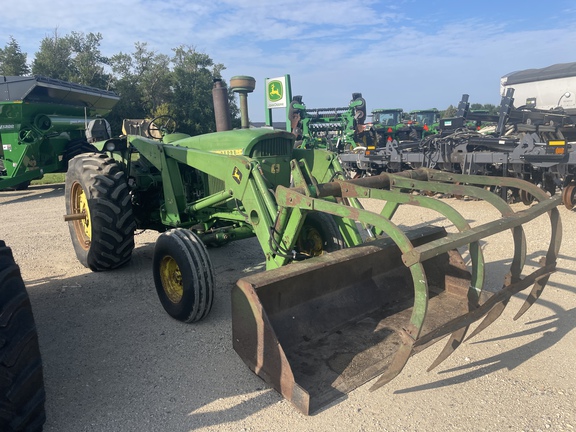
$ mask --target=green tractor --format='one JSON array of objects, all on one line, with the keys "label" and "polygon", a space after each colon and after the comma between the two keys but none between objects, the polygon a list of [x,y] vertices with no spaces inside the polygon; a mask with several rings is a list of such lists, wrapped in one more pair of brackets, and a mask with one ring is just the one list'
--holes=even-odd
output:
[{"label": "green tractor", "polygon": [[66,171],[69,160],[80,153],[97,150],[90,142],[108,139],[111,135],[109,123],[102,117],[110,112],[120,98],[112,92],[40,76],[28,77],[4,76],[0,84],[0,189],[26,189],[32,180],[41,178],[46,173]]},{"label": "green tractor", "polygon": [[427,136],[432,135],[437,133],[439,128],[440,113],[437,109],[433,108],[434,109],[422,110],[414,110],[410,112],[410,115],[412,122],[410,126],[416,130],[418,139],[421,139]]},{"label": "green tractor", "polygon": [[373,136],[373,140],[376,147],[381,147],[385,146],[387,142],[393,141],[397,142],[416,139],[415,131],[407,120],[404,119],[404,111],[398,107],[394,109],[376,109],[372,111],[372,121],[369,129]]},{"label": "green tractor", "polygon": [[[189,323],[206,318],[212,308],[216,280],[208,247],[256,236],[262,250],[266,270],[240,279],[232,290],[232,319],[233,347],[247,365],[306,415],[315,411],[376,376],[375,389],[397,376],[412,355],[449,334],[450,338],[436,365],[460,345],[470,324],[484,317],[483,328],[495,320],[512,295],[534,284],[526,309],[538,297],[554,268],[560,242],[559,197],[550,197],[536,186],[518,179],[456,175],[425,169],[347,180],[336,153],[316,148],[295,148],[295,135],[288,131],[249,127],[246,96],[256,87],[253,77],[232,77],[231,89],[239,93],[243,127],[193,137],[178,132],[172,119],[164,116],[142,124],[138,132],[93,143],[100,151],[77,156],[70,161],[65,188],[66,216],[76,254],[81,263],[95,271],[111,270],[128,262],[133,251],[135,229],[152,229],[161,232],[155,245],[151,271],[161,304],[171,317]],[[494,294],[484,290],[485,268],[480,239],[510,229],[515,234],[508,283]],[[521,278],[526,255],[523,223],[549,214],[553,233],[542,268]],[[487,224],[471,227],[465,218],[444,202],[413,191],[460,194],[487,200],[503,217]],[[455,226],[455,233],[435,226],[407,228],[393,217],[401,204],[429,208]],[[517,213],[485,186],[498,183],[528,191],[539,203]],[[381,200],[383,210],[375,212],[363,208],[360,199]],[[468,249],[470,264],[466,266],[457,248]],[[214,107],[224,107],[227,102],[218,100]]]}]

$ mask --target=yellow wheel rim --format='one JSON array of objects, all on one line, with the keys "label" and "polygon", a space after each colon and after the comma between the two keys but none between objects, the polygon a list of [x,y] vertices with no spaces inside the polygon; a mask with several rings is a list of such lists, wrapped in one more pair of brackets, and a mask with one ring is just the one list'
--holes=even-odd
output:
[{"label": "yellow wheel rim", "polygon": [[91,242],[91,223],[90,212],[88,203],[88,199],[82,187],[79,183],[75,182],[72,187],[70,197],[72,212],[72,214],[83,214],[84,218],[80,220],[75,220],[73,223],[76,235],[79,242],[85,250],[89,249]]},{"label": "yellow wheel rim", "polygon": [[313,257],[322,255],[323,251],[323,240],[321,235],[318,230],[310,226],[304,225],[298,240],[298,246],[300,253],[302,253]]},{"label": "yellow wheel rim", "polygon": [[183,296],[184,290],[183,291],[182,273],[176,261],[171,256],[166,256],[161,259],[159,271],[163,289],[170,301],[175,304],[180,302]]}]

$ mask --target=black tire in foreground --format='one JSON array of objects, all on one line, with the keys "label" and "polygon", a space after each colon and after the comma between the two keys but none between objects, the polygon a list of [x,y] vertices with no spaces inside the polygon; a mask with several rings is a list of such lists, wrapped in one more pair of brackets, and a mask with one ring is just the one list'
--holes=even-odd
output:
[{"label": "black tire in foreground", "polygon": [[94,271],[110,270],[129,262],[134,246],[134,231],[136,227],[126,175],[118,163],[104,154],[96,153],[78,155],[70,161],[66,176],[65,193],[66,211],[68,215],[78,217],[69,222],[69,230],[78,260],[85,266]]},{"label": "black tire in foreground", "polygon": [[162,305],[168,314],[177,320],[189,323],[204,319],[210,311],[213,303],[214,281],[213,267],[205,245],[194,233],[185,229],[177,228],[163,233],[158,237],[155,247],[153,259],[153,276],[157,292]]},{"label": "black tire in foreground", "polygon": [[22,279],[19,267],[15,263],[11,249],[6,246],[5,242],[0,240],[0,430],[4,432],[27,431],[41,431],[45,420],[45,394],[41,359],[36,328],[28,295]]}]

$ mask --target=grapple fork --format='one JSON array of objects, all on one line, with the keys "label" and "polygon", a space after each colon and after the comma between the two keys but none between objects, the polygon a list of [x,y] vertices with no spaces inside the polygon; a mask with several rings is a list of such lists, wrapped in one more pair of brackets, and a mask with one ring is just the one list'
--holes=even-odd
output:
[{"label": "grapple fork", "polygon": [[[449,335],[448,343],[431,368],[447,358],[462,342],[471,324],[486,316],[473,335],[484,329],[500,315],[512,295],[533,285],[532,291],[519,313],[524,313],[538,298],[555,266],[561,239],[561,227],[557,207],[561,202],[559,197],[550,197],[533,185],[518,179],[457,175],[425,169],[387,174],[360,179],[317,184],[312,194],[299,188],[277,187],[276,198],[281,210],[317,211],[332,215],[338,220],[354,220],[372,228],[381,236],[365,243],[241,279],[232,292],[233,345],[246,364],[304,413],[309,414],[379,375],[371,389],[375,389],[395,378],[413,354]],[[483,290],[485,281],[485,263],[478,241],[506,230],[512,230],[514,249],[510,271],[500,289],[494,294]],[[543,266],[525,277],[521,276],[526,257],[526,237],[521,225],[545,213],[550,216],[552,236]],[[495,207],[503,215],[500,219],[473,227],[458,212],[442,201],[412,192],[427,191],[477,197]],[[457,232],[447,233],[443,227],[427,227],[404,231],[391,220],[400,204],[427,208],[437,212],[453,224]],[[529,208],[516,212],[501,198],[487,190],[487,186],[518,188],[532,195],[538,202]],[[386,201],[381,214],[337,203],[337,200],[351,202],[359,197]],[[466,266],[458,249],[468,247],[471,267]]]}]

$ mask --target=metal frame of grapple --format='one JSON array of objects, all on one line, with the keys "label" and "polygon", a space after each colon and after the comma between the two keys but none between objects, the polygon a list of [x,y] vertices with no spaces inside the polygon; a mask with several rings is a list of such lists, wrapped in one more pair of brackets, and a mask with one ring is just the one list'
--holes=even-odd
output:
[{"label": "metal frame of grapple", "polygon": [[[342,263],[350,269],[385,247],[378,241],[331,254],[332,258],[316,258],[304,263],[241,279],[233,293],[233,327],[234,347],[247,364],[252,369],[304,413],[308,414],[372,378],[381,375],[370,389],[375,389],[389,382],[401,371],[412,354],[450,334],[448,342],[430,369],[445,359],[463,342],[470,324],[485,317],[470,337],[476,335],[499,317],[512,295],[533,285],[532,291],[515,318],[519,318],[540,296],[555,266],[561,239],[561,225],[558,211],[559,197],[551,197],[534,185],[518,179],[457,175],[426,169],[421,169],[392,175],[388,174],[347,181],[337,181],[312,187],[277,188],[277,198],[280,208],[295,208],[305,211],[315,210],[341,217],[361,221],[374,227],[376,232],[382,233],[397,246],[404,266],[409,270],[414,290],[413,306],[408,320],[393,327],[398,336],[393,342],[395,352],[388,362],[378,361],[367,370],[359,370],[357,375],[346,379],[331,377],[332,383],[310,385],[305,373],[301,372],[300,362],[311,362],[312,354],[296,354],[304,348],[289,346],[283,334],[282,314],[298,316],[298,298],[291,298],[281,287],[297,286],[301,274],[305,273],[307,279],[316,280],[315,272],[326,276]],[[427,262],[462,246],[469,248],[471,272],[468,291],[461,300],[460,314],[450,315],[447,308],[433,318],[429,308],[431,298],[425,268]],[[510,271],[501,289],[491,296],[483,290],[485,275],[484,259],[478,241],[505,230],[512,230],[514,249]],[[432,209],[450,220],[459,231],[418,244],[416,236],[404,231],[391,220],[399,205],[412,205]],[[551,223],[551,238],[543,266],[525,277],[521,276],[526,257],[526,240],[522,224],[548,212]],[[462,215],[442,201],[423,195],[414,195],[414,191],[460,194],[484,200],[500,212],[503,218],[472,228]],[[515,213],[503,199],[487,190],[484,186],[501,186],[521,189],[534,196],[538,203],[527,209]],[[332,199],[353,199],[370,198],[387,201],[380,214],[339,204]],[[341,294],[331,292],[326,297],[328,301]],[[320,367],[314,372],[321,376],[328,374]],[[298,332],[298,322],[291,321],[294,327],[292,331]],[[362,283],[370,285],[374,283],[369,277]],[[362,314],[357,322],[360,326],[366,314]],[[330,336],[321,336],[322,346]],[[246,330],[249,322],[255,322],[254,327]],[[351,295],[347,290],[343,296],[349,300]],[[322,304],[317,300],[307,299],[317,305]],[[354,357],[362,357],[363,353],[358,351]],[[270,292],[283,292],[274,297]]]}]

